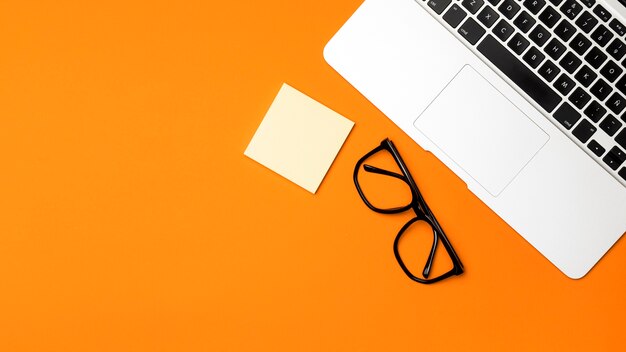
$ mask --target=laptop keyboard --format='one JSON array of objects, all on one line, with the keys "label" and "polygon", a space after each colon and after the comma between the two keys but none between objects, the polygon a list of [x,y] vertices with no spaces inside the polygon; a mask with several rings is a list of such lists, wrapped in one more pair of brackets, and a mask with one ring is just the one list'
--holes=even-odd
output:
[{"label": "laptop keyboard", "polygon": [[542,108],[576,140],[619,178],[626,180],[626,62],[626,26],[595,0],[421,0],[451,28],[514,83]]}]

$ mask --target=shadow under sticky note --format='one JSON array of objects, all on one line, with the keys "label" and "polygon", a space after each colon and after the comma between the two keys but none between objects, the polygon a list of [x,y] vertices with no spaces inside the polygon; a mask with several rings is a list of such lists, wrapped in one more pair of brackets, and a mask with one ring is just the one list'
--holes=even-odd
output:
[{"label": "shadow under sticky note", "polygon": [[302,93],[284,83],[244,153],[247,156],[309,191],[315,193],[352,128],[354,123]]}]

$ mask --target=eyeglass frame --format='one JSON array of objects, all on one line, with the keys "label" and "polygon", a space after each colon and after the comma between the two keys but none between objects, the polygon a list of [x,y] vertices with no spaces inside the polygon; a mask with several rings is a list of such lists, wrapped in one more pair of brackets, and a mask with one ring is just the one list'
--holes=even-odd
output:
[{"label": "eyeglass frame", "polygon": [[[396,236],[394,242],[394,254],[398,263],[406,275],[412,280],[424,284],[431,284],[445,279],[454,275],[460,275],[465,271],[462,263],[440,225],[431,211],[407,167],[391,139],[385,138],[380,145],[362,157],[357,163],[354,170],[353,179],[358,192],[361,198],[368,208],[378,213],[385,214],[398,214],[413,209],[416,216],[408,221],[400,230]],[[412,201],[406,206],[387,209],[378,208],[369,202],[362,189],[358,180],[358,174],[362,164],[365,171],[397,178],[405,182],[409,187],[412,193]],[[398,249],[399,241],[404,233],[411,225],[418,221],[423,221],[430,225],[433,231],[433,244],[428,258],[422,274],[425,279],[415,276],[407,267],[401,257]],[[430,272],[439,240],[441,241],[451,259],[454,267],[449,271],[437,277],[429,279]],[[388,151],[392,156],[403,175],[390,171],[378,168],[367,164],[363,165],[366,160],[375,154],[384,150]]]}]

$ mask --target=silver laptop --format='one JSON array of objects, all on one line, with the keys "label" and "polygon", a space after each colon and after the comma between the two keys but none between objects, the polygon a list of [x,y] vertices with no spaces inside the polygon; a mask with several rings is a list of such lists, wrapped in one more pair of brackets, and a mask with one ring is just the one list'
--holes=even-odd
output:
[{"label": "silver laptop", "polygon": [[424,149],[433,153],[466,183],[468,188],[567,276],[577,278],[584,276],[626,231],[626,8],[615,0],[366,0],[325,47],[324,57],[331,66]]}]

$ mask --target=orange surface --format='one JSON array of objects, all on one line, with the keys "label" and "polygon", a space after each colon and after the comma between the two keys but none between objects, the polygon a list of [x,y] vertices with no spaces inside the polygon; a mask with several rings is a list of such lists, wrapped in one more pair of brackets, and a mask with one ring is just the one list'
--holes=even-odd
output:
[{"label": "orange surface", "polygon": [[[476,198],[438,161],[415,144],[335,73],[321,58],[325,43],[358,6],[361,0],[267,1],[0,1],[0,351],[339,351],[496,350],[623,350],[626,313],[626,242],[622,239],[587,277],[578,281],[567,279]],[[354,191],[351,175],[354,162],[387,136],[394,140],[466,266],[466,274],[429,288],[409,281],[400,270],[392,254],[393,236],[409,215],[385,216],[368,211]],[[313,196],[243,156],[243,152],[282,82],[289,83],[357,123],[317,194]]]}]

